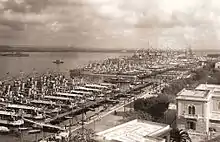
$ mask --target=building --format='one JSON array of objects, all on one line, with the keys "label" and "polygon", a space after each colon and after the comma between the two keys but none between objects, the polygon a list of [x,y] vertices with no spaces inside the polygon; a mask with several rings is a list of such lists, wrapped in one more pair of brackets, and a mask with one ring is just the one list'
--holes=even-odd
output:
[{"label": "building", "polygon": [[218,63],[215,63],[215,69],[219,69],[220,71],[220,62],[216,62]]},{"label": "building", "polygon": [[177,94],[177,99],[176,97],[177,103],[177,119],[176,123],[178,128],[181,129],[187,130],[191,137],[196,137],[196,142],[197,142],[199,137],[203,140],[212,138],[218,135],[220,135],[220,85],[204,84],[200,84],[196,89],[190,90],[184,89]]},{"label": "building", "polygon": [[102,132],[97,133],[98,138],[97,139],[101,141],[109,141],[128,142],[169,142],[170,140],[170,131],[171,129],[169,125],[146,121],[136,119],[131,121],[115,127],[109,129]]}]

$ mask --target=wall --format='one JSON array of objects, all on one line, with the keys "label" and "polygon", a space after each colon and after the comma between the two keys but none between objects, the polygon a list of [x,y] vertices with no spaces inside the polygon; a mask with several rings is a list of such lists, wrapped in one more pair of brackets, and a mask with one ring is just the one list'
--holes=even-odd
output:
[{"label": "wall", "polygon": [[220,62],[219,62],[215,64],[215,68],[218,69],[220,69]]},{"label": "wall", "polygon": [[211,103],[212,101],[211,110],[210,109],[211,112],[214,111],[220,112],[220,98],[214,97],[213,96]]},{"label": "wall", "polygon": [[214,97],[213,97],[211,101],[210,106],[211,118],[215,120],[219,120],[220,123],[220,98]]},{"label": "wall", "polygon": [[170,131],[166,133],[164,133],[164,134],[159,136],[159,138],[163,139],[164,141],[165,142],[170,142]]},{"label": "wall", "polygon": [[180,116],[184,114],[188,114],[188,106],[193,105],[195,106],[195,115],[198,115],[200,117],[204,117],[205,112],[204,107],[204,103],[202,102],[186,101],[178,100],[178,116]]},{"label": "wall", "polygon": [[219,132],[220,134],[220,123],[212,122],[210,124],[210,128],[214,128],[218,134]]}]

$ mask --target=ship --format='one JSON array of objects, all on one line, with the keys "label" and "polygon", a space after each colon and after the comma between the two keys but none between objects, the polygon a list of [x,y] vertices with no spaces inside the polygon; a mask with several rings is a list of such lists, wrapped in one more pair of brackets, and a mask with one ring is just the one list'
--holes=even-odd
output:
[{"label": "ship", "polygon": [[0,111],[0,125],[5,126],[14,126],[14,127],[23,125],[24,123],[24,121],[14,112],[4,111]]},{"label": "ship", "polygon": [[54,61],[53,62],[53,63],[57,64],[61,64],[65,63],[61,60],[56,60]]},{"label": "ship", "polygon": [[10,52],[8,53],[4,53],[0,54],[0,56],[4,56],[15,57],[29,57],[29,54],[18,52]]}]

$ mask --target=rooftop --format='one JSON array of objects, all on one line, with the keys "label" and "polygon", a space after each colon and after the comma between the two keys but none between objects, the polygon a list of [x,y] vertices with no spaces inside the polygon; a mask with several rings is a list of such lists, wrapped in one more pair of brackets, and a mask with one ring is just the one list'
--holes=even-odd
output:
[{"label": "rooftop", "polygon": [[132,121],[131,121],[115,127],[109,129],[102,132],[96,134],[106,140],[116,140],[122,142],[142,142],[146,141],[146,139],[150,137],[152,142],[154,142],[158,141],[158,139],[157,137],[169,131],[170,130],[170,126],[165,124],[155,123],[154,122],[138,120],[137,119]]},{"label": "rooftop", "polygon": [[184,89],[177,94],[177,98],[175,99],[182,100],[187,100],[202,101],[206,101],[208,100],[209,90],[190,90]]},{"label": "rooftop", "polygon": [[195,90],[207,90],[220,89],[220,85],[210,84],[201,84],[195,88],[197,89]]},{"label": "rooftop", "polygon": [[198,85],[195,89],[191,90],[184,89],[177,94],[177,98],[175,99],[183,100],[187,100],[202,101],[206,101],[211,97],[220,97],[220,85],[210,84],[202,84]]},{"label": "rooftop", "polygon": [[39,111],[43,109],[41,108],[30,106],[25,105],[13,104],[5,104],[7,108],[14,108],[28,110],[35,110]]},{"label": "rooftop", "polygon": [[208,94],[208,90],[191,90],[183,89],[178,95],[178,96],[189,97],[202,98],[206,98],[207,94]]}]

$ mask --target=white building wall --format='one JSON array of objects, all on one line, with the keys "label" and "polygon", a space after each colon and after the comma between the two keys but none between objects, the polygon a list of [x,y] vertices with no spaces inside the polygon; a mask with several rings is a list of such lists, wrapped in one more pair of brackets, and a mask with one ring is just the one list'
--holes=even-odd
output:
[{"label": "white building wall", "polygon": [[200,117],[205,117],[203,116],[207,114],[204,109],[203,104],[203,102],[199,102],[187,101],[183,101],[185,100],[181,101],[179,99],[178,104],[178,116],[180,116],[184,114],[188,114],[188,107],[191,106],[195,106],[195,115],[198,115]]},{"label": "white building wall", "polygon": [[217,69],[220,69],[220,62],[217,62],[215,65],[216,70]]},{"label": "white building wall", "polygon": [[207,101],[204,105],[204,110],[205,112],[204,119],[206,122],[206,127],[205,125],[206,129],[207,134],[209,131],[209,122],[210,124],[209,120],[211,116],[210,109],[211,108],[210,105],[210,100],[208,103]]}]

